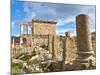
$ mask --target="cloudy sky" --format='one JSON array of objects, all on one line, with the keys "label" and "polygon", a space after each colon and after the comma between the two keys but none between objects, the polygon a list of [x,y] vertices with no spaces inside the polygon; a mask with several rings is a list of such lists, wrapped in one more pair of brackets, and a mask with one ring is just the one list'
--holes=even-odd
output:
[{"label": "cloudy sky", "polygon": [[72,35],[76,35],[76,28],[75,17],[80,14],[86,14],[90,16],[91,20],[90,19],[91,25],[91,30],[92,32],[95,31],[95,6],[78,5],[64,4],[60,4],[48,3],[32,2],[24,1],[20,1],[12,0],[11,11],[11,25],[12,23],[11,28],[12,26],[11,30],[12,28],[11,34],[15,36],[21,35],[20,34],[20,23],[23,22],[31,21],[32,19],[47,20],[51,21],[55,21],[57,22],[56,26],[56,30],[57,34],[62,35],[64,35],[65,32],[70,32],[74,34]]}]

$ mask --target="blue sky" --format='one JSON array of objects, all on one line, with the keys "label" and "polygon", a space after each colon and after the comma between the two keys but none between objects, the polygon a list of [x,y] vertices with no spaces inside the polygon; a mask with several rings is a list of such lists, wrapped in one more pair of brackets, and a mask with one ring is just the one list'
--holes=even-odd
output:
[{"label": "blue sky", "polygon": [[12,30],[11,34],[15,36],[21,35],[20,34],[20,24],[21,22],[25,22],[25,21],[27,22],[33,20],[31,19],[47,20],[51,21],[55,21],[57,22],[56,26],[56,30],[57,34],[62,35],[64,35],[65,32],[70,32],[74,35],[76,35],[76,26],[75,19],[77,15],[82,14],[86,14],[90,16],[91,20],[91,31],[95,31],[95,6],[78,5],[62,4],[46,3],[40,3],[32,2],[24,1],[20,1],[12,0],[11,13],[11,22]]}]

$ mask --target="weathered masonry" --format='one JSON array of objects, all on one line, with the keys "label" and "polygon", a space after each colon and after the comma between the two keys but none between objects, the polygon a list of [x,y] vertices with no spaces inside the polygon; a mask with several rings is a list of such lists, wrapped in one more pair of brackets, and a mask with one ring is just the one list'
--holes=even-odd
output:
[{"label": "weathered masonry", "polygon": [[[25,50],[27,50],[22,52],[27,52],[27,51],[31,52],[31,50],[34,50],[37,45],[40,49],[42,48],[47,51],[51,54],[53,60],[61,61],[62,63],[62,69],[65,70],[66,63],[64,62],[67,62],[67,66],[70,66],[69,70],[75,69],[91,69],[95,68],[95,61],[94,52],[92,47],[95,47],[95,37],[95,33],[93,33],[94,35],[91,36],[90,25],[90,17],[88,15],[84,14],[79,14],[81,15],[76,16],[76,37],[72,37],[70,32],[65,32],[65,36],[62,36],[56,35],[56,22],[50,21],[37,20],[33,20],[30,22],[24,23],[26,22],[21,23],[20,41],[20,45],[19,49],[21,50],[15,49],[14,50],[16,51],[14,52],[16,55],[21,52],[19,51]],[[14,40],[13,38],[12,44],[13,42],[12,48],[16,48],[15,47]],[[68,62],[72,62],[72,64],[68,64]],[[94,43],[93,45],[91,44]],[[25,28],[26,26],[26,30]],[[32,49],[29,49],[30,48]]]},{"label": "weathered masonry", "polygon": [[[22,23],[21,26],[21,37],[20,35],[21,39],[20,37],[21,43],[21,44],[27,42],[29,42],[28,44],[26,45],[33,45],[40,44],[38,45],[46,44],[47,46],[48,42],[47,44],[48,41],[47,40],[49,35],[55,35],[56,33],[56,28],[55,30],[56,27],[55,26],[56,22],[48,21],[36,20],[32,20],[32,22],[28,23]],[[27,26],[27,32],[25,35],[24,32],[24,26]],[[31,29],[31,34],[29,33],[30,31]],[[31,41],[30,43],[29,41]]]},{"label": "weathered masonry", "polygon": [[93,56],[94,52],[92,48],[91,32],[90,29],[90,17],[89,16],[84,14],[81,14],[77,16],[76,19],[76,28],[77,32],[76,30],[77,34],[77,52],[78,56],[76,60],[78,64],[78,66],[82,68],[83,69],[90,68],[88,67],[93,67],[93,63],[95,60],[95,58]]}]

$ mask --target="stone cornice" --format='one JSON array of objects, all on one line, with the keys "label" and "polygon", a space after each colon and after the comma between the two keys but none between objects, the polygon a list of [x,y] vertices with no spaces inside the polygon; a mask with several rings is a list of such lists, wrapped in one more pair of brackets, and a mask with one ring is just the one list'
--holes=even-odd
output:
[{"label": "stone cornice", "polygon": [[40,20],[33,19],[32,22],[43,23],[45,23],[56,24],[57,22],[52,21]]}]

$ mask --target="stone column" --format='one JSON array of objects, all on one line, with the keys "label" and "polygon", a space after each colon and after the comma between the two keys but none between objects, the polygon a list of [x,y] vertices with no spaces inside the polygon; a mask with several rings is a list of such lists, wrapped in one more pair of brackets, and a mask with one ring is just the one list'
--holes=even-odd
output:
[{"label": "stone column", "polygon": [[22,46],[23,41],[22,37],[24,30],[24,25],[25,24],[21,23],[20,28],[20,49]]},{"label": "stone column", "polygon": [[15,48],[15,41],[13,37],[12,44],[12,49]]},{"label": "stone column", "polygon": [[20,28],[21,28],[20,31],[20,35],[23,35],[24,29],[24,25],[25,24],[21,23]]},{"label": "stone column", "polygon": [[57,45],[56,42],[57,44],[56,40],[56,36],[53,36],[52,41],[52,58],[55,59],[57,58]]},{"label": "stone column", "polygon": [[[65,61],[67,57],[66,53],[68,50],[69,46],[68,48],[69,44],[69,40],[71,39],[68,38],[71,38],[71,33],[69,32],[65,32],[65,37],[66,35],[65,39],[64,43],[65,41],[64,45],[65,53],[64,51],[65,55],[65,58],[66,56]],[[66,50],[67,50],[67,51],[66,51]]]},{"label": "stone column", "polygon": [[76,30],[77,34],[77,52],[78,56],[77,61],[79,64],[84,64],[84,66],[82,65],[84,68],[85,66],[88,67],[89,65],[89,61],[93,59],[90,57],[93,57],[93,53],[94,53],[92,49],[91,35],[90,26],[90,17],[89,16],[84,14],[81,14],[77,16],[76,19],[76,28],[77,32]]},{"label": "stone column", "polygon": [[63,40],[63,52],[62,65],[62,70],[65,70],[65,62],[67,57],[66,53],[68,49],[69,45],[69,42],[71,37],[71,33],[69,32],[65,32],[65,36],[66,36]]},{"label": "stone column", "polygon": [[32,34],[32,31],[31,22],[28,22],[28,34]]},{"label": "stone column", "polygon": [[51,54],[52,52],[52,36],[50,35],[48,35],[48,49]]}]

